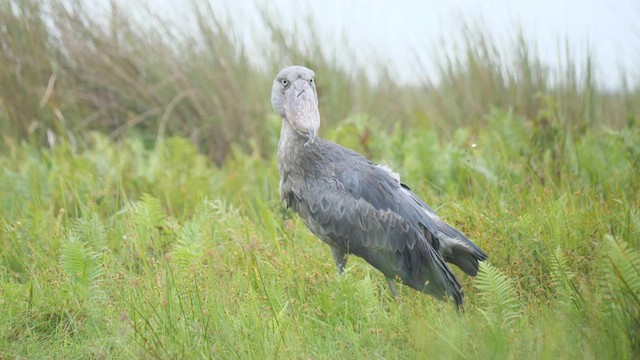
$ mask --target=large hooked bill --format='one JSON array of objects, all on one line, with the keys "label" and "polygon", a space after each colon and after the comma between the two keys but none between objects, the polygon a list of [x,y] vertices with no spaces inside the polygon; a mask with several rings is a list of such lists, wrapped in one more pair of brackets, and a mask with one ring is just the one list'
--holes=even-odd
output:
[{"label": "large hooked bill", "polygon": [[300,134],[307,137],[307,141],[304,145],[306,146],[311,143],[315,142],[320,124],[320,119],[317,96],[314,88],[307,80],[299,79],[292,83],[285,91],[284,96],[285,100],[284,105],[286,118],[296,131]]}]

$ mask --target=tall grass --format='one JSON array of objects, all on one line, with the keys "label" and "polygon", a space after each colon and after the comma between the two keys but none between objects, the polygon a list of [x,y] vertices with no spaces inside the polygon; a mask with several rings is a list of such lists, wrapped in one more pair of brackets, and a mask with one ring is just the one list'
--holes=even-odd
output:
[{"label": "tall grass", "polygon": [[[85,131],[100,130],[117,139],[128,133],[140,133],[153,139],[167,135],[179,135],[189,138],[204,154],[221,165],[234,143],[246,149],[256,146],[264,152],[273,135],[266,132],[266,122],[256,120],[270,113],[269,90],[273,75],[283,65],[297,63],[311,67],[323,77],[320,87],[323,122],[332,127],[353,115],[364,114],[369,122],[390,130],[395,126],[430,126],[449,139],[459,126],[483,127],[493,109],[508,109],[529,120],[542,131],[553,125],[548,122],[555,118],[560,126],[582,131],[590,125],[603,124],[616,128],[635,122],[639,110],[637,84],[630,84],[614,92],[602,90],[596,78],[591,53],[575,54],[567,47],[565,66],[552,70],[541,62],[535,50],[521,33],[513,39],[512,49],[499,50],[491,35],[476,27],[463,27],[454,50],[433,54],[438,81],[423,85],[399,85],[383,65],[379,66],[381,75],[377,80],[368,78],[363,71],[347,71],[336,63],[333,56],[322,44],[324,39],[312,29],[303,38],[285,31],[271,13],[262,13],[267,42],[258,44],[259,54],[248,53],[229,24],[221,21],[217,9],[203,1],[193,1],[188,26],[175,24],[140,6],[138,18],[114,2],[104,17],[97,18],[79,2],[8,0],[0,6],[1,30],[0,78],[5,85],[0,90],[3,144],[28,139],[48,145],[60,137],[82,146]],[[348,53],[349,45],[345,44],[340,50]]]}]

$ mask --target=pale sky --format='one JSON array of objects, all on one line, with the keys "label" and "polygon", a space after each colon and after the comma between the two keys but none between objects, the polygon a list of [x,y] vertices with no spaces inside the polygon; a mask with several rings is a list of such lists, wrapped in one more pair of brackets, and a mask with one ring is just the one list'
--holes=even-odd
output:
[{"label": "pale sky", "polygon": [[[365,63],[372,57],[383,60],[401,81],[410,81],[415,78],[418,63],[429,66],[443,44],[450,48],[453,44],[452,37],[458,37],[462,22],[479,23],[493,33],[503,47],[508,45],[520,27],[527,39],[531,40],[543,61],[552,67],[562,61],[565,51],[565,39],[575,54],[581,55],[590,47],[596,61],[598,78],[608,86],[615,86],[619,78],[619,71],[622,66],[636,80],[640,73],[640,25],[640,0],[605,1],[601,0],[544,0],[530,1],[488,0],[482,1],[460,0],[436,1],[334,0],[312,1],[278,0],[209,0],[214,10],[224,14],[234,22],[241,38],[255,52],[255,45],[263,41],[257,7],[266,9],[287,28],[303,28],[307,21],[306,15],[312,14],[321,33],[327,40],[323,45],[349,66],[353,59],[341,57],[340,47],[344,44],[340,39],[345,38],[357,54],[356,62]],[[143,0],[162,15],[184,24],[189,9],[185,2],[166,0]]]}]

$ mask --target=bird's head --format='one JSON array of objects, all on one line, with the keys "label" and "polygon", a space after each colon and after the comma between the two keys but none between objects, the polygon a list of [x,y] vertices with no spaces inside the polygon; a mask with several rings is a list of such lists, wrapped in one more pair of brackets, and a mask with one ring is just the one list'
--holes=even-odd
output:
[{"label": "bird's head", "polygon": [[318,101],[315,83],[315,73],[311,70],[305,67],[299,66],[292,66],[286,68],[279,72],[273,82],[271,99],[274,110],[295,129],[297,133],[308,138],[307,144],[315,141],[320,123],[320,116],[318,108]]}]

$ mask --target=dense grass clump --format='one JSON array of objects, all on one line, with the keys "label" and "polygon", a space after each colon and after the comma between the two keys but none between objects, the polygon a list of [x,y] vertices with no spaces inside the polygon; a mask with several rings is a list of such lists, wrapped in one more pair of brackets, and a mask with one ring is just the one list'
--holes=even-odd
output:
[{"label": "dense grass clump", "polygon": [[[487,129],[474,136],[460,128],[451,142],[438,141],[433,131],[419,129],[409,133],[397,129],[390,137],[373,131],[371,157],[394,166],[415,189],[447,219],[462,229],[492,256],[475,280],[461,275],[467,296],[465,311],[457,314],[452,304],[444,303],[402,287],[402,302],[396,303],[389,294],[382,276],[363,261],[352,259],[344,277],[337,276],[327,247],[309,233],[298,219],[280,208],[275,157],[265,160],[256,153],[234,152],[223,168],[216,168],[185,139],[169,138],[149,147],[136,137],[117,144],[98,134],[92,134],[86,149],[77,152],[65,142],[50,150],[28,145],[16,145],[0,157],[1,175],[0,287],[3,314],[0,318],[0,352],[7,356],[112,357],[312,357],[357,356],[463,358],[512,357],[562,357],[631,358],[638,354],[638,299],[640,279],[637,145],[640,141],[638,129],[595,129],[562,144],[563,157],[553,156],[553,147],[540,154],[529,152],[538,139],[523,120],[506,113],[494,113]],[[325,135],[347,141],[363,137],[357,130],[338,129]]]}]

